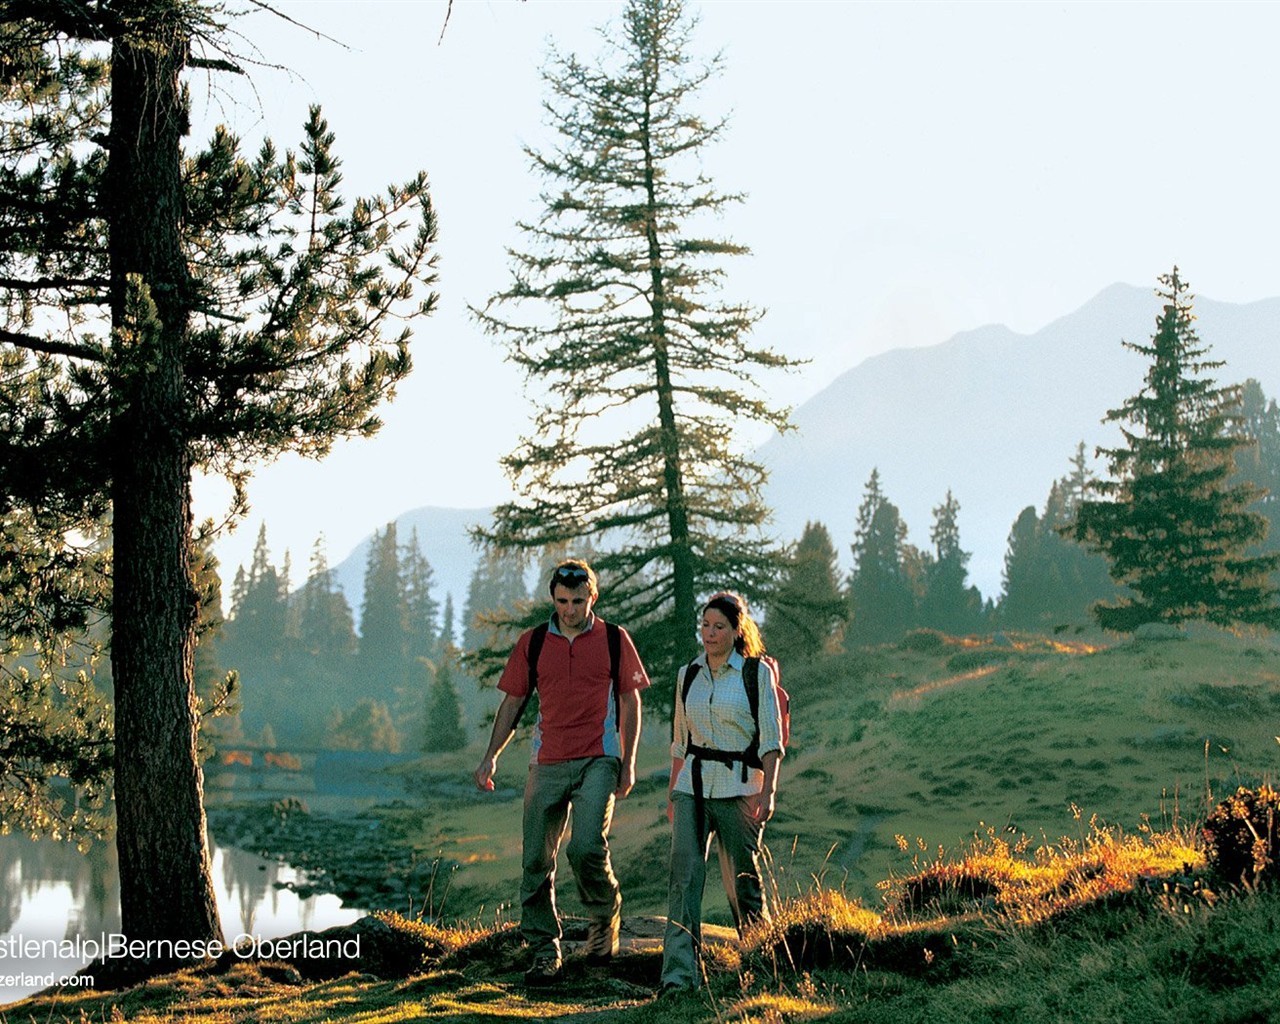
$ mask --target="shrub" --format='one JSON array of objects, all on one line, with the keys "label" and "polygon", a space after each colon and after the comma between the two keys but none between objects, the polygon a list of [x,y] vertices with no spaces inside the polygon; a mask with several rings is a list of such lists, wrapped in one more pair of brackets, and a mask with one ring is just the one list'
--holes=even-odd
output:
[{"label": "shrub", "polygon": [[1203,829],[1209,865],[1217,875],[1228,882],[1253,884],[1280,877],[1280,870],[1274,856],[1277,846],[1277,811],[1280,807],[1280,794],[1268,784],[1262,784],[1255,790],[1244,787],[1218,805],[1209,816]]},{"label": "shrub", "polygon": [[925,628],[909,631],[902,639],[899,645],[901,649],[913,651],[924,654],[936,655],[942,653],[947,646],[947,638],[937,630]]}]

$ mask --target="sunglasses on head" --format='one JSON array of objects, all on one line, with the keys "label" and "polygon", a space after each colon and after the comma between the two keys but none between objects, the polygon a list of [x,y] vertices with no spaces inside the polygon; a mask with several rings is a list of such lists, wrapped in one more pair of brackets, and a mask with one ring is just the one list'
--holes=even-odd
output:
[{"label": "sunglasses on head", "polygon": [[579,584],[588,580],[589,576],[588,572],[584,569],[577,567],[562,567],[554,570],[553,577],[553,582],[560,583],[568,583],[573,582]]}]

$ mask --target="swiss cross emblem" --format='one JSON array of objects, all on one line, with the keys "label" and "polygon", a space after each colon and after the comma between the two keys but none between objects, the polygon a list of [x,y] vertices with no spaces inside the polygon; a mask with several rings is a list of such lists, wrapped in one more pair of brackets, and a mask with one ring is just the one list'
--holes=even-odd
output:
[{"label": "swiss cross emblem", "polygon": [[643,680],[643,675],[641,671],[638,670],[633,673],[633,680],[636,684],[640,684]]}]

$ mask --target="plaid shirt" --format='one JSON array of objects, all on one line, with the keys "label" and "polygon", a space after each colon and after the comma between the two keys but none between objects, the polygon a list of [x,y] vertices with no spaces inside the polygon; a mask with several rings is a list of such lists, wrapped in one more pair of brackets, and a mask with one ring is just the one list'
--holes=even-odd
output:
[{"label": "plaid shirt", "polygon": [[[682,667],[677,676],[673,728],[672,758],[685,760],[674,787],[674,791],[693,795],[692,764],[685,758],[688,741],[700,746],[729,751],[744,751],[751,742],[755,729],[742,675],[744,656],[734,650],[714,677],[707,666],[705,652],[692,660],[701,667],[690,688],[686,704],[679,700],[688,666]],[[761,792],[763,784],[763,771],[749,768],[744,784],[740,765],[730,766],[704,759],[702,766],[703,791],[705,798],[732,798]],[[782,754],[780,710],[772,670],[765,662],[760,662],[759,754],[776,751]]]}]

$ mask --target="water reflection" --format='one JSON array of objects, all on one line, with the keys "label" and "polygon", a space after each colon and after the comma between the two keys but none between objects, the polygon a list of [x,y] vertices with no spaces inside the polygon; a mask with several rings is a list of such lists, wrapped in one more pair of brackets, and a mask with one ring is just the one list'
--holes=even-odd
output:
[{"label": "water reflection", "polygon": [[[21,979],[69,975],[82,967],[83,961],[72,962],[45,956],[14,955],[14,942],[41,941],[48,947],[60,939],[83,943],[120,933],[118,869],[114,844],[97,842],[84,853],[67,844],[0,835],[0,1006],[45,986]],[[352,923],[363,914],[359,909],[343,907],[338,897],[325,894],[304,899],[281,885],[299,880],[296,870],[233,848],[214,846],[213,852],[213,880],[226,943],[231,944],[241,935],[269,938]]]}]

